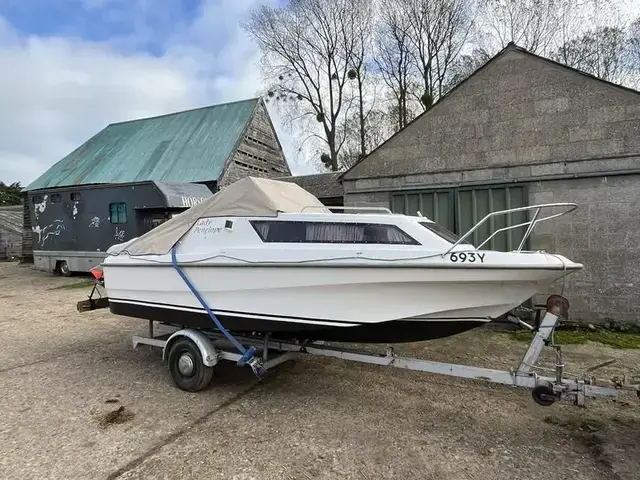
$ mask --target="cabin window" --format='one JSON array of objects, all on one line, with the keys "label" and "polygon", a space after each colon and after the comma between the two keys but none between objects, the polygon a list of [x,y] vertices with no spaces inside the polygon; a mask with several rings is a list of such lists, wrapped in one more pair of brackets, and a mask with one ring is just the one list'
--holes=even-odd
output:
[{"label": "cabin window", "polygon": [[417,241],[394,225],[363,223],[321,222],[282,221],[250,221],[253,227],[264,242],[293,243],[328,243],[351,244],[400,244],[419,245]]},{"label": "cabin window", "polygon": [[127,218],[126,203],[110,203],[109,206],[109,214],[110,222],[114,224],[122,224],[127,222]]},{"label": "cabin window", "polygon": [[72,192],[70,195],[71,201],[74,202],[78,202],[82,199],[81,198],[80,192]]},{"label": "cabin window", "polygon": [[[418,222],[423,226],[437,235],[451,243],[456,243],[460,238],[459,236],[438,224],[429,222]],[[464,243],[467,244],[467,242]]]},{"label": "cabin window", "polygon": [[54,203],[61,203],[62,199],[61,194],[52,194],[51,197],[51,202]]},{"label": "cabin window", "polygon": [[36,204],[41,203],[43,202],[43,198],[42,195],[34,195],[32,198],[32,203]]}]

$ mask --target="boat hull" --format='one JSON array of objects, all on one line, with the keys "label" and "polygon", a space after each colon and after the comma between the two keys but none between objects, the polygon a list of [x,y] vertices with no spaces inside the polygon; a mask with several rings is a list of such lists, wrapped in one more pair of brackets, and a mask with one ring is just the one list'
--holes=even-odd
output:
[{"label": "boat hull", "polygon": [[[372,343],[421,341],[453,335],[482,325],[514,308],[568,272],[551,268],[479,268],[379,267],[277,266],[196,266],[183,265],[182,269],[224,326],[234,332],[269,333],[278,338]],[[160,321],[168,324],[200,328],[213,328],[213,323],[205,310],[174,269],[166,264],[149,266],[104,265],[105,282],[111,310],[115,314]]]},{"label": "boat hull", "polygon": [[[449,320],[434,321],[402,320],[365,324],[349,327],[320,325],[308,323],[263,320],[254,318],[216,314],[217,318],[227,330],[239,335],[263,335],[268,333],[273,339],[286,340],[296,339],[302,341],[307,340],[364,343],[398,343],[437,339],[458,334],[484,325],[488,321],[482,320],[455,321]],[[172,306],[110,302],[110,310],[114,314],[150,320],[183,328],[194,328],[206,330],[215,330],[215,325],[204,309],[200,312],[177,309]]]}]

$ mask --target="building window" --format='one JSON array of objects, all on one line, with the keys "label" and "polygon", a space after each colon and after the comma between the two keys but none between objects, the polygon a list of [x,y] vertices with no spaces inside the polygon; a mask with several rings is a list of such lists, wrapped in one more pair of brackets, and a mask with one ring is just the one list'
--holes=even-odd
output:
[{"label": "building window", "polygon": [[61,194],[52,194],[51,197],[51,202],[54,203],[61,203],[62,199]]},{"label": "building window", "polygon": [[330,243],[353,244],[391,244],[418,245],[419,243],[395,225],[363,223],[319,222],[285,221],[250,221],[253,227],[264,242],[291,243]]},{"label": "building window", "polygon": [[276,149],[272,146],[254,137],[250,136],[246,136],[246,139],[252,142],[262,146],[266,147],[270,149],[274,150]]},{"label": "building window", "polygon": [[241,150],[237,150],[238,154],[243,155],[247,157],[259,160],[266,163],[268,161],[264,158],[247,152]]},{"label": "building window", "polygon": [[235,163],[240,166],[244,168],[258,171],[263,173],[267,173],[267,170],[257,166],[251,165],[235,160]]},{"label": "building window", "polygon": [[110,222],[114,224],[122,224],[127,222],[126,203],[110,203],[109,206],[109,214]]},{"label": "building window", "polygon": [[32,198],[32,203],[36,204],[41,203],[43,202],[43,198],[42,195],[34,195]]},{"label": "building window", "polygon": [[81,198],[80,192],[72,192],[70,195],[71,201],[74,202],[78,202],[82,199]]}]

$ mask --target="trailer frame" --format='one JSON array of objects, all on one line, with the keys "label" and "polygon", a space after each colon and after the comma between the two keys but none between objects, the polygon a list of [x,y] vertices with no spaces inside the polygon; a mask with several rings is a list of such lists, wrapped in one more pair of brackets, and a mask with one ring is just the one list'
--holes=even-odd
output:
[{"label": "trailer frame", "polygon": [[[518,366],[514,369],[502,370],[398,356],[392,347],[387,347],[384,353],[376,353],[332,345],[328,342],[302,342],[272,339],[268,336],[235,336],[237,340],[250,347],[254,347],[256,354],[249,362],[244,362],[241,354],[233,351],[234,345],[221,333],[213,331],[169,326],[172,332],[158,335],[154,333],[154,322],[150,320],[148,335],[133,335],[132,340],[134,349],[141,345],[163,348],[162,363],[168,363],[174,383],[177,387],[187,391],[198,391],[207,387],[211,380],[213,370],[220,361],[224,360],[236,362],[240,366],[249,365],[261,381],[268,371],[303,354],[335,358],[362,363],[405,369],[530,389],[535,402],[543,406],[550,406],[564,396],[573,398],[573,404],[584,406],[587,398],[607,397],[615,398],[621,390],[634,391],[640,399],[640,379],[624,377],[604,380],[593,377],[564,377],[564,359],[560,346],[553,342],[553,333],[561,317],[568,309],[568,302],[562,297],[554,295],[547,302],[547,311],[537,327],[530,327],[522,320],[518,321],[534,331],[534,336]],[[556,354],[555,373],[554,377],[538,375],[535,370],[537,361],[545,346],[553,348]],[[195,372],[199,372],[199,379],[193,380]]]}]

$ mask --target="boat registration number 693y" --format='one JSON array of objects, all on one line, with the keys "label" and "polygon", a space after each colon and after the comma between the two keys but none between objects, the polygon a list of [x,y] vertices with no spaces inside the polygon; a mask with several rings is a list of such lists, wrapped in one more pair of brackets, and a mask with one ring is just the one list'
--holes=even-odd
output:
[{"label": "boat registration number 693y", "polygon": [[449,256],[450,261],[455,262],[466,263],[472,263],[476,262],[483,263],[486,253],[464,252],[457,253],[453,251]]}]

